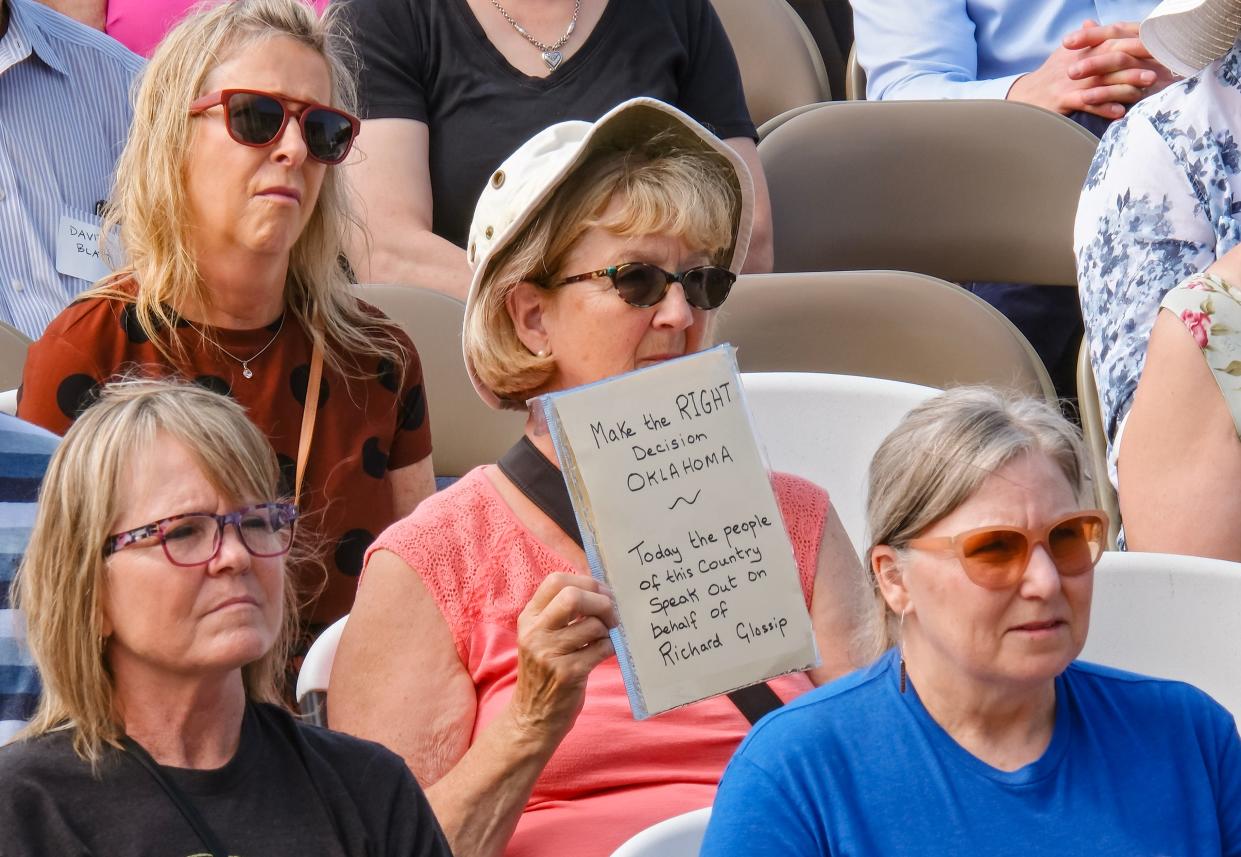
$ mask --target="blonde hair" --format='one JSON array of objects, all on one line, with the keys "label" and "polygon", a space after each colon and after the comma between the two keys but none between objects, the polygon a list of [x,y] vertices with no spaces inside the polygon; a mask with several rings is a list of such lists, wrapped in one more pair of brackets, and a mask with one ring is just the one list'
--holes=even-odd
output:
[{"label": "blonde hair", "polygon": [[[525,279],[545,285],[559,270],[562,261],[587,230],[597,226],[622,237],[661,233],[680,237],[692,248],[705,250],[713,264],[727,264],[731,252],[735,225],[741,206],[732,165],[721,156],[679,145],[671,132],[661,132],[633,149],[605,149],[593,154],[560,184],[530,223],[491,260],[464,326],[464,347],[480,381],[503,401],[520,408],[529,394],[547,382],[555,370],[555,357],[534,355],[521,343],[507,308],[508,296]],[[616,213],[605,212],[615,198],[623,201]]]},{"label": "blonde hair", "polygon": [[[166,380],[127,380],[105,386],[99,400],[72,425],[52,458],[43,482],[34,529],[16,580],[14,606],[26,614],[29,646],[45,687],[37,711],[21,736],[30,739],[69,725],[74,729],[73,746],[78,755],[95,766],[105,744],[118,746],[123,730],[113,706],[113,682],[106,661],[103,607],[108,568],[102,549],[120,513],[119,494],[130,467],[163,436],[180,442],[195,455],[205,477],[222,497],[238,502],[278,498],[279,465],[269,443],[234,400],[189,383]],[[241,670],[248,699],[281,704],[280,685],[298,617],[298,598],[291,575],[285,574],[282,627],[273,649]]]},{"label": "blonde hair", "polygon": [[[976,386],[950,389],[913,408],[881,444],[869,466],[867,520],[871,541],[865,557],[868,566],[875,546],[886,545],[898,550],[971,497],[988,477],[1026,452],[1040,452],[1056,465],[1080,502],[1088,496],[1090,473],[1080,431],[1047,402],[986,387]],[[893,622],[889,621],[889,634],[894,636]]]},{"label": "blonde hair", "polygon": [[[171,30],[160,43],[140,79],[129,136],[118,163],[112,199],[105,216],[104,235],[118,230],[126,264],[82,297],[104,297],[133,303],[138,324],[166,360],[174,363],[185,354],[179,338],[161,335],[175,328],[174,307],[210,307],[211,295],[200,274],[190,243],[191,221],[185,169],[193,138],[193,122],[187,107],[202,94],[208,74],[217,66],[258,42],[277,37],[290,38],[316,52],[326,62],[331,80],[331,105],[352,113],[355,100],[352,49],[330,10],[321,20],[302,0],[233,0],[211,8],[202,7]],[[324,352],[326,362],[341,374],[360,374],[361,367],[347,365],[346,355],[371,355],[404,367],[407,359],[391,328],[360,309],[340,260],[345,234],[354,222],[342,173],[328,167],[314,211],[291,250],[285,290],[287,308]],[[126,284],[136,281],[136,295]]]}]

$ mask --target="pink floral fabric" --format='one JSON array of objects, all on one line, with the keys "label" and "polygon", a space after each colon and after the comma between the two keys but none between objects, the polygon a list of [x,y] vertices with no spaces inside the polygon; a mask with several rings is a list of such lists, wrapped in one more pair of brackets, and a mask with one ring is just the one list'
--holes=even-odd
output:
[{"label": "pink floral fabric", "polygon": [[1166,294],[1160,308],[1174,313],[1183,323],[1202,352],[1228,406],[1241,437],[1241,290],[1213,275],[1204,273],[1193,275]]}]

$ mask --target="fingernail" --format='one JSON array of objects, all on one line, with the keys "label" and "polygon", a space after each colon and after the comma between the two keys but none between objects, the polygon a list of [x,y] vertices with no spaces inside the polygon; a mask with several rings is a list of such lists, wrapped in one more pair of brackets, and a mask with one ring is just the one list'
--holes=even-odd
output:
[{"label": "fingernail", "polygon": [[1152,71],[1145,71],[1140,76],[1140,78],[1143,83],[1148,85],[1154,82],[1156,78],[1156,74]]}]

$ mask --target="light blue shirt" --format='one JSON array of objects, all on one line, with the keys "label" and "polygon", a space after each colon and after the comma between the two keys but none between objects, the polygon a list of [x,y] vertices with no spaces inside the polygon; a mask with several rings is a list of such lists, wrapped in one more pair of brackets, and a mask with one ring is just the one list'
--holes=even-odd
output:
[{"label": "light blue shirt", "polygon": [[1062,39],[1088,19],[1102,23],[1139,22],[1157,5],[1155,0],[852,0],[858,60],[867,73],[867,97],[872,100],[959,99],[1004,99],[1016,78],[1039,67],[1061,44]]},{"label": "light blue shirt", "polygon": [[47,325],[91,281],[57,270],[73,267],[57,257],[57,235],[64,217],[98,227],[97,205],[108,198],[115,165],[127,135],[132,113],[128,88],[144,61],[114,40],[51,10],[34,0],[7,0],[10,17],[7,31],[0,41],[0,317],[36,339]]},{"label": "light blue shirt", "polygon": [[35,519],[37,495],[50,458],[59,440],[49,432],[0,412],[0,745],[17,732],[33,714],[40,694],[40,680],[28,650],[24,644],[24,626],[21,615],[11,608],[10,591],[26,548]]}]

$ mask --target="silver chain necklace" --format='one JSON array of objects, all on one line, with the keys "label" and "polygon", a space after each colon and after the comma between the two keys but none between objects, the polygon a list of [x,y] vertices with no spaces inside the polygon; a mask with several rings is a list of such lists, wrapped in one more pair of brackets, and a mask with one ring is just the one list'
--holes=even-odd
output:
[{"label": "silver chain necklace", "polygon": [[196,326],[186,320],[187,324],[204,338],[209,340],[224,354],[240,364],[242,368],[243,378],[250,379],[254,376],[254,372],[249,368],[248,364],[254,361],[273,345],[282,331],[288,313],[287,309],[281,316],[279,327],[271,339],[257,352],[249,358],[244,360],[234,355]]},{"label": "silver chain necklace", "polygon": [[568,41],[575,29],[580,9],[581,0],[575,0],[571,20],[566,30],[559,40],[550,45],[536,39],[511,16],[497,0],[489,0],[492,4],[512,27],[529,42],[541,51],[541,57],[550,70],[555,70],[564,58],[560,50]]}]

